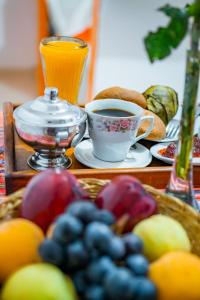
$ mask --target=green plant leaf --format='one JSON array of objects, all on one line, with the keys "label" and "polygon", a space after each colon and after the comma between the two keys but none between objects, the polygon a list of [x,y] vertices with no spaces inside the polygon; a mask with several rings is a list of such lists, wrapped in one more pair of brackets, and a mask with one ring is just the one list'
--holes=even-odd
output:
[{"label": "green plant leaf", "polygon": [[197,17],[200,18],[200,0],[197,0],[195,1],[191,4],[186,5],[186,8],[185,8],[188,15],[191,16]]},{"label": "green plant leaf", "polygon": [[158,11],[160,11],[164,13],[168,16],[174,18],[175,16],[175,18],[179,16],[180,17],[185,17],[185,14],[187,17],[187,13],[185,9],[181,9],[176,7],[174,7],[168,4],[167,4],[162,7],[158,8]]},{"label": "green plant leaf", "polygon": [[176,48],[181,42],[184,38],[186,34],[188,29],[188,25],[189,15],[186,9],[180,9],[176,7],[173,7],[168,4],[158,9],[170,18],[169,24],[165,27],[159,27],[156,32],[149,32],[147,36],[144,39],[145,47],[151,62],[153,62],[156,60],[160,60],[170,55],[173,48]]}]

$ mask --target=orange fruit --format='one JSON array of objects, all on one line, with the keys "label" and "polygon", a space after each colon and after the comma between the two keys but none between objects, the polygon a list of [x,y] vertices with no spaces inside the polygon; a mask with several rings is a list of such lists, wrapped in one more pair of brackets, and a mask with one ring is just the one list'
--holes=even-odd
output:
[{"label": "orange fruit", "polygon": [[44,238],[44,235],[42,231],[38,226],[31,222],[27,220],[18,218],[0,223],[0,282],[4,281],[11,273],[15,271],[19,268],[24,265],[41,261],[38,251],[38,248]]},{"label": "orange fruit", "polygon": [[165,255],[150,265],[150,270],[149,274],[150,278],[156,286],[158,290],[158,300],[200,300],[200,258],[194,254],[183,252],[172,252]]}]

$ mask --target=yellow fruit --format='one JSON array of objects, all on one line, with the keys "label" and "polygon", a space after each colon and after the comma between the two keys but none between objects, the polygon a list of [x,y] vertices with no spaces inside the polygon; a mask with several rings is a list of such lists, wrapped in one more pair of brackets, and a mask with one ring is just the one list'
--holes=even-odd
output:
[{"label": "yellow fruit", "polygon": [[12,273],[18,269],[18,268],[27,264],[38,262],[40,261],[40,257],[38,253],[38,248],[44,237],[42,230],[38,226],[31,222],[27,220],[18,218],[0,223],[0,283],[4,280]]},{"label": "yellow fruit", "polygon": [[26,266],[11,275],[5,283],[2,290],[1,296],[1,300],[76,300],[77,298],[75,289],[72,282],[70,278],[66,276],[56,267],[52,265],[44,263],[35,264]]},{"label": "yellow fruit", "polygon": [[159,258],[166,253],[173,251],[184,251],[189,252],[191,249],[191,245],[189,239],[185,230],[179,222],[172,218],[162,215],[155,215],[138,223],[134,229],[134,233],[142,239],[144,243],[144,253],[151,262]]},{"label": "yellow fruit", "polygon": [[150,265],[150,270],[149,274],[150,278],[155,284],[158,290],[158,300],[200,300],[200,259],[195,255],[190,253],[182,252],[172,252],[167,254],[166,254],[158,260]]}]

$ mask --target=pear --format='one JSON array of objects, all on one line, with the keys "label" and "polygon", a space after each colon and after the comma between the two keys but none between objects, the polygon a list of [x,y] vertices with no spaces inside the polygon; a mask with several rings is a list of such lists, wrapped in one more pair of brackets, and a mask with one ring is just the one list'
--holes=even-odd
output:
[{"label": "pear", "polygon": [[191,248],[190,241],[185,230],[179,222],[174,219],[170,217],[158,214],[150,217],[138,223],[134,228],[133,232],[143,240],[144,244],[144,253],[151,262],[159,258],[166,253],[174,251],[183,251],[190,252]]},{"label": "pear", "polygon": [[52,265],[43,263],[29,265],[18,270],[17,272],[13,273],[5,283],[3,287],[2,292],[0,299],[3,300],[67,300],[73,300],[77,299],[76,294],[74,287],[70,278],[65,276],[58,268]]}]

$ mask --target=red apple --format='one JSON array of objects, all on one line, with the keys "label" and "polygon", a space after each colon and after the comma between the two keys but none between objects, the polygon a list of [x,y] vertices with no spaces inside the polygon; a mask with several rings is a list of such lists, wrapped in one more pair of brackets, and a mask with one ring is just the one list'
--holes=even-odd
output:
[{"label": "red apple", "polygon": [[66,170],[53,170],[51,169],[40,173],[32,178],[28,184],[25,190],[21,207],[21,217],[25,218],[32,221],[41,227],[45,231],[58,215],[62,213],[69,204],[74,201],[82,199],[89,199],[89,195],[85,192],[79,184],[76,178]]},{"label": "red apple", "polygon": [[140,182],[136,178],[129,176],[122,176],[124,175],[116,177],[103,188],[97,196],[96,202],[97,206],[101,209],[105,209],[111,211],[115,216],[118,221],[123,218],[126,222],[124,225],[123,232],[131,231],[136,224],[140,221],[156,213],[157,209],[157,205],[156,202],[151,195],[146,192]]}]

